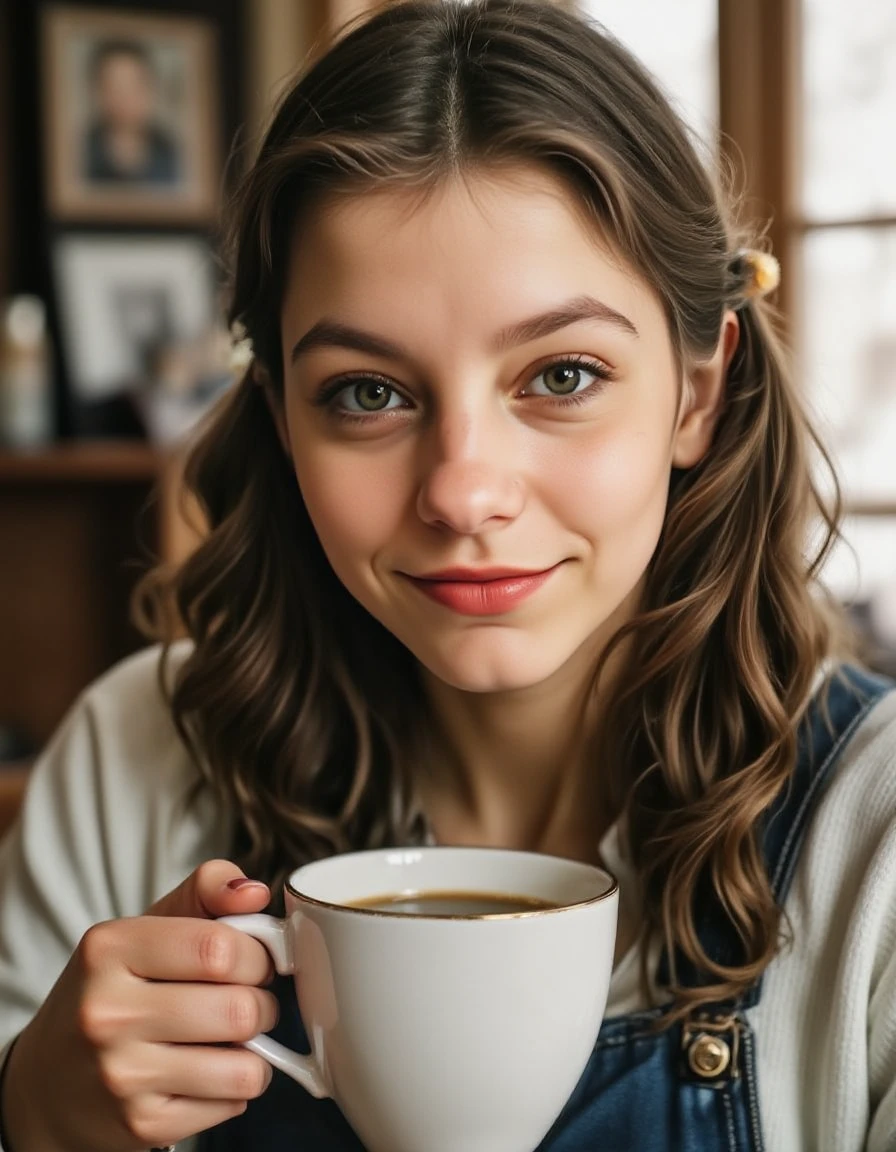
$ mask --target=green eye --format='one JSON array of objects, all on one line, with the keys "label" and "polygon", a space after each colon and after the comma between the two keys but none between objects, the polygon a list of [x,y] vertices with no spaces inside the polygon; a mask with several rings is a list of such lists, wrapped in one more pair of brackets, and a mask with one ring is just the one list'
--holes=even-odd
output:
[{"label": "green eye", "polygon": [[351,378],[335,384],[329,394],[324,393],[321,402],[329,406],[331,410],[348,418],[352,417],[359,420],[411,406],[400,391],[386,379],[375,376],[363,376],[359,374]]},{"label": "green eye", "polygon": [[547,369],[542,375],[546,387],[551,394],[566,395],[575,392],[582,381],[582,373],[580,369],[570,365],[558,364]]},{"label": "green eye", "polygon": [[376,380],[365,380],[355,385],[352,390],[352,395],[358,409],[371,412],[382,410],[388,406],[393,391],[388,385]]},{"label": "green eye", "polygon": [[525,395],[553,398],[560,400],[586,398],[602,388],[603,384],[612,378],[609,368],[600,361],[568,357],[561,359],[547,365],[532,378],[524,391]]}]

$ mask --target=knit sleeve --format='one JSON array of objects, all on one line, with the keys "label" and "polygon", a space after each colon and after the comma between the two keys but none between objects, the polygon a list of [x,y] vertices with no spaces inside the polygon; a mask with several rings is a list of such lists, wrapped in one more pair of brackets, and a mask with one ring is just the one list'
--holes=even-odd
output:
[{"label": "knit sleeve", "polygon": [[228,854],[231,827],[204,793],[192,799],[198,777],[188,754],[178,738],[157,682],[158,650],[151,649],[123,663],[87,691],[74,707],[33,769],[21,815],[0,846],[0,1050],[26,1025],[49,991],[88,927],[104,920],[140,914],[154,901],[173,888],[204,859]]},{"label": "knit sleeve", "polygon": [[884,903],[884,920],[878,942],[877,957],[873,973],[869,1011],[868,1064],[871,1118],[866,1152],[896,1152],[896,823],[894,821],[878,855],[881,889],[889,894]]},{"label": "knit sleeve", "polygon": [[[108,919],[137,915],[175,886],[204,859],[228,855],[232,826],[198,784],[195,767],[177,734],[158,683],[158,649],[150,649],[119,665],[84,693],[72,709],[32,771],[21,814],[0,845],[0,1069],[4,1064],[13,1041],[39,1008],[89,926]],[[193,1140],[178,1144],[178,1152],[191,1152]]]},{"label": "knit sleeve", "polygon": [[78,704],[33,769],[22,812],[0,848],[0,1045],[5,1045],[30,1020],[68,960],[88,925],[114,917],[118,912],[103,847],[104,834],[97,785],[97,750],[89,706],[82,702]]}]

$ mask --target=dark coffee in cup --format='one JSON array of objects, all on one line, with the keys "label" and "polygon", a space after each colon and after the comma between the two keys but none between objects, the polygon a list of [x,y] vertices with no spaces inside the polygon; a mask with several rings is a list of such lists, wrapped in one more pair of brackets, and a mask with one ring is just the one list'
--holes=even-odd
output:
[{"label": "dark coffee in cup", "polygon": [[431,890],[411,893],[384,894],[351,902],[348,906],[359,909],[431,917],[470,917],[500,915],[516,915],[543,911],[558,907],[557,903],[530,896],[492,892],[440,890]]}]

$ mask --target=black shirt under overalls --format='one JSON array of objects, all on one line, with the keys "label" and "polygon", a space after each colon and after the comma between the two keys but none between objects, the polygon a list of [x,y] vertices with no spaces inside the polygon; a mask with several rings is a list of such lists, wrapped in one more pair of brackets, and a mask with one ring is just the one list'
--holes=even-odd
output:
[{"label": "black shirt under overalls", "polygon": [[[743,1013],[760,1001],[761,979],[737,1005],[717,1005],[695,1018],[657,1032],[655,1025],[664,1008],[605,1019],[589,1064],[562,1113],[536,1152],[762,1152],[764,1147],[757,1089],[754,1034]],[[777,902],[784,903],[810,818],[847,742],[872,706],[893,685],[847,667],[832,682],[823,707],[814,702],[800,730],[798,765],[791,783],[776,802],[765,825],[763,847]],[[332,1100],[315,1100],[288,1077],[276,1071],[271,1086],[244,1114],[200,1136],[200,1152],[363,1152],[363,1147]],[[297,1051],[309,1051],[299,1016],[291,978],[278,978],[275,987],[281,1007],[281,1020],[272,1035]],[[729,923],[719,909],[710,907],[698,928],[706,953],[721,960],[730,954]],[[689,981],[679,965],[678,980]]]}]

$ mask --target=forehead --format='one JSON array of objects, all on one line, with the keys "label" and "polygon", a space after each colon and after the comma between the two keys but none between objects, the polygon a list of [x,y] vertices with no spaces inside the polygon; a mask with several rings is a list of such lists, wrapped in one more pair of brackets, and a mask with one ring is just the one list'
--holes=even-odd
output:
[{"label": "forehead", "polygon": [[466,171],[427,188],[396,185],[327,197],[301,216],[293,236],[283,314],[284,336],[328,313],[347,311],[392,326],[401,318],[441,312],[444,319],[469,328],[515,320],[579,295],[592,294],[625,314],[665,326],[660,302],[654,291],[603,235],[598,222],[580,198],[558,178],[534,165]]}]

